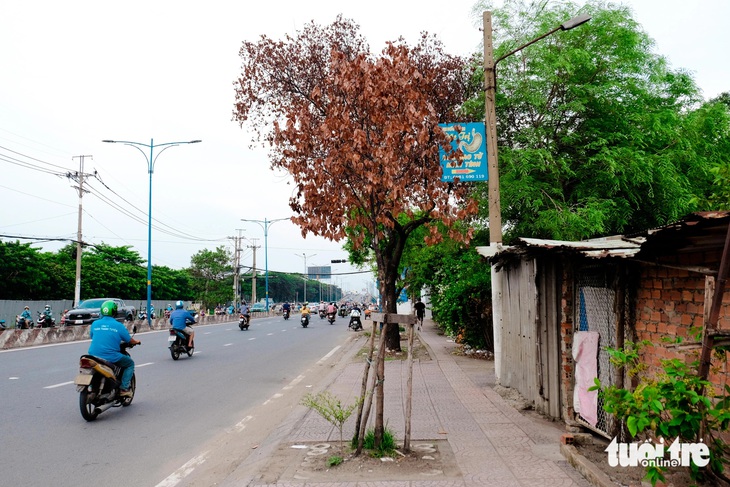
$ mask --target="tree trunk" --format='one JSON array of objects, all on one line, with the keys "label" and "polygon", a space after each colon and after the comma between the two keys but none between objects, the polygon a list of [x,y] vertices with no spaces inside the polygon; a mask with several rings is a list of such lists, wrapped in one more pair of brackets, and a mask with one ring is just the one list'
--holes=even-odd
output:
[{"label": "tree trunk", "polygon": [[375,422],[374,441],[376,450],[381,446],[384,434],[384,382],[385,344],[385,334],[383,330],[379,342],[379,348],[378,352],[375,378],[376,410]]},{"label": "tree trunk", "polygon": [[410,450],[411,428],[412,404],[412,400],[413,364],[414,329],[414,324],[408,324],[408,376],[407,380],[405,422],[404,451],[409,452]]},{"label": "tree trunk", "polygon": [[[383,284],[381,292],[384,298],[383,307],[385,313],[397,314],[397,299],[395,285],[395,278],[392,282],[386,282]],[[385,348],[390,351],[401,352],[399,324],[395,323],[387,323],[384,328],[386,339],[385,344]]]}]

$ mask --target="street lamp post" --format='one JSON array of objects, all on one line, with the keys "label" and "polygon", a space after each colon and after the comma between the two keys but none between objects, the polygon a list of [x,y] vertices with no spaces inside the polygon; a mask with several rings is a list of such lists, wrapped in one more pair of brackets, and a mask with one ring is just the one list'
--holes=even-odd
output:
[{"label": "street lamp post", "polygon": [[253,222],[259,224],[264,230],[265,246],[265,287],[266,307],[266,311],[269,312],[269,294],[268,271],[268,230],[271,225],[276,222],[285,220],[289,220],[289,218],[283,218],[271,220],[267,220],[266,217],[263,221],[259,220],[247,219],[241,219],[241,221],[248,222]]},{"label": "street lamp post", "polygon": [[[495,60],[493,54],[493,35],[490,11],[484,11],[483,17],[484,70],[485,81],[485,121],[487,141],[488,173],[488,185],[489,203],[488,207],[491,255],[496,254],[501,247],[502,241],[502,228],[498,160],[496,116],[496,67],[497,63],[548,36],[560,30],[570,30],[592,19],[587,15],[581,15],[573,18],[561,24],[555,28],[516,48]],[[491,270],[494,345],[495,353],[494,357],[496,377],[499,381],[501,368],[502,283],[497,276],[496,266],[492,265]]]},{"label": "street lamp post", "polygon": [[294,254],[296,255],[303,258],[304,260],[304,273],[303,277],[304,283],[304,287],[303,302],[307,302],[306,294],[307,282],[307,266],[306,262],[308,257],[310,258],[315,256],[318,254],[313,254],[308,256],[304,253],[300,254]]},{"label": "street lamp post", "polygon": [[[109,143],[121,143],[135,148],[141,152],[146,159],[148,164],[149,183],[148,206],[148,244],[147,267],[147,309],[146,307],[148,325],[151,325],[151,298],[152,294],[151,281],[152,272],[151,253],[152,205],[152,176],[156,159],[163,151],[171,147],[186,144],[200,143],[202,140],[197,140],[177,142],[172,142],[159,144],[155,144],[151,138],[150,144],[146,144],[137,142],[110,140],[102,140],[102,142]],[[154,156],[154,148],[164,147],[158,152],[157,156]],[[146,154],[140,147],[149,148],[149,158]]]}]

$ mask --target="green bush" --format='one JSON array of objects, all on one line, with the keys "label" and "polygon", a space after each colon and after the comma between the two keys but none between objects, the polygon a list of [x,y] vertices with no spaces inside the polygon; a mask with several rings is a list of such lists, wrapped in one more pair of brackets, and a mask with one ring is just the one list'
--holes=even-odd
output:
[{"label": "green bush", "polygon": [[[718,433],[727,431],[730,424],[730,387],[726,386],[725,395],[720,398],[713,398],[714,392],[712,384],[698,376],[699,361],[695,361],[688,364],[680,359],[662,360],[663,372],[655,379],[641,378],[634,391],[613,386],[602,388],[599,380],[595,378],[595,386],[589,390],[598,390],[603,400],[603,409],[621,421],[632,438],[638,437],[653,440],[659,438],[672,439],[679,438],[681,442],[691,443],[702,440],[708,445],[710,452],[709,468],[715,475],[722,475],[724,468],[723,456],[729,451],[728,446]],[[650,342],[642,342],[638,344],[629,343],[623,350],[607,349],[613,363],[620,367],[625,367],[630,377],[636,375],[645,367],[640,361],[639,351]],[[665,481],[664,467],[648,466],[646,478],[654,485],[658,480]],[[706,480],[707,472],[692,463],[690,470],[691,478],[696,481]]]}]

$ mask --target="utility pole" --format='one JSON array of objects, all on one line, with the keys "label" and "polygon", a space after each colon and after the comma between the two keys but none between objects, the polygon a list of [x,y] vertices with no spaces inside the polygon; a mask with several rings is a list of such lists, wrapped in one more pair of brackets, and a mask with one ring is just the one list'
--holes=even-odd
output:
[{"label": "utility pole", "polygon": [[233,300],[234,306],[238,309],[240,302],[240,284],[239,280],[241,265],[240,267],[241,251],[241,242],[242,238],[241,233],[244,229],[236,229],[239,233],[238,237],[228,237],[234,240],[234,259],[233,263],[234,271],[233,296]]},{"label": "utility pole", "polygon": [[252,292],[251,303],[256,303],[257,296],[256,295],[256,249],[262,247],[254,245],[258,239],[254,238],[255,239],[251,239],[252,243],[253,244],[247,247],[253,249],[252,281]]},{"label": "utility pole", "polygon": [[90,155],[81,155],[79,156],[73,156],[72,159],[79,159],[79,171],[75,173],[67,173],[66,176],[77,183],[77,186],[73,186],[78,192],[79,197],[77,234],[76,271],[74,298],[74,307],[78,307],[80,301],[81,281],[81,268],[82,246],[82,200],[84,192],[83,186],[85,178],[95,176],[97,171],[92,174],[83,173],[84,167],[84,158],[94,158]]}]

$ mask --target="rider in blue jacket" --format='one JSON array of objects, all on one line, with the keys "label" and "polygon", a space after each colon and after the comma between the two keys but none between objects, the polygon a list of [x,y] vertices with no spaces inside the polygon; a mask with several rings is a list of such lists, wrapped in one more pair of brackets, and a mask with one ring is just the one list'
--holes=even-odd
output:
[{"label": "rider in blue jacket", "polygon": [[187,310],[183,309],[185,304],[180,300],[175,303],[176,309],[170,314],[170,322],[173,329],[183,331],[188,337],[188,348],[192,348],[194,340],[194,332],[192,327],[187,325],[195,323],[195,319]]},{"label": "rider in blue jacket", "polygon": [[120,352],[120,343],[125,342],[135,345],[141,342],[131,337],[125,326],[114,318],[118,310],[117,305],[113,300],[103,302],[101,309],[102,317],[91,324],[90,331],[91,343],[87,354],[106,360],[120,366],[123,370],[121,379],[120,396],[131,396],[130,386],[132,377],[134,373],[134,362],[130,356]]}]

